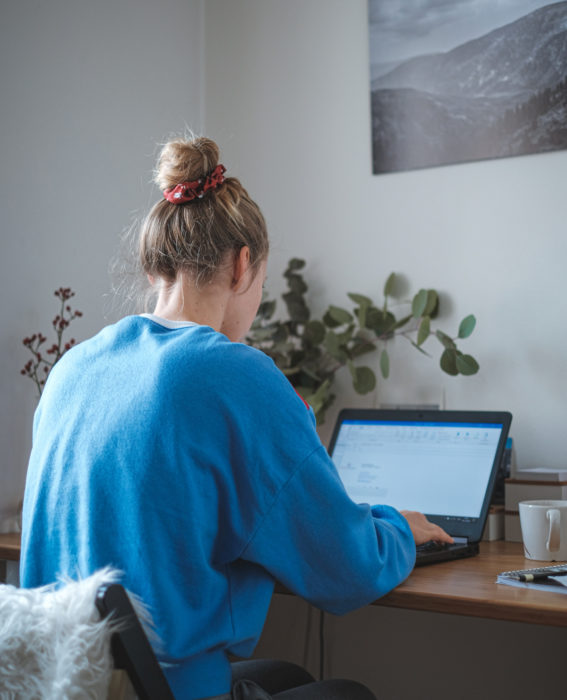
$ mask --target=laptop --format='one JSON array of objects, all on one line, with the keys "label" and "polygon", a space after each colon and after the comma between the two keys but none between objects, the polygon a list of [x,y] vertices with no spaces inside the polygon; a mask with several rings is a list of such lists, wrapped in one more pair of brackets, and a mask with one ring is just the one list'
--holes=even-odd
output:
[{"label": "laptop", "polygon": [[455,543],[450,545],[430,543],[418,547],[416,566],[472,556],[478,553],[499,465],[502,461],[512,416],[507,412],[369,409],[344,409],[339,414],[332,436],[329,451],[348,494],[356,502],[372,505],[387,504],[401,510],[420,511],[454,537]]}]

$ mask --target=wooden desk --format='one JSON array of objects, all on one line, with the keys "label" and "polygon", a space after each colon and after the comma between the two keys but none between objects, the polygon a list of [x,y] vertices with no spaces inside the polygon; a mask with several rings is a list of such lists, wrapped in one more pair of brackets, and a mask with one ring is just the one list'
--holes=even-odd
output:
[{"label": "wooden desk", "polygon": [[[414,570],[408,579],[391,593],[376,601],[376,605],[426,611],[563,627],[567,625],[567,595],[543,592],[494,583],[500,571],[532,567],[540,564],[524,558],[522,544],[499,541],[481,543],[480,554],[476,557],[418,568]],[[0,560],[18,561],[20,554],[20,534],[0,534]],[[278,586],[277,592],[287,592]]]},{"label": "wooden desk", "polygon": [[19,561],[20,557],[20,539],[21,537],[19,533],[0,533],[0,560]]},{"label": "wooden desk", "polygon": [[567,625],[567,595],[527,589],[495,583],[497,574],[502,571],[540,566],[543,565],[524,558],[522,543],[498,541],[481,543],[479,555],[471,558],[416,568],[404,583],[389,594],[378,600],[373,604],[401,608],[538,624],[562,627]]},{"label": "wooden desk", "polygon": [[19,574],[20,546],[20,533],[0,533],[0,583],[7,583],[18,586],[20,581]]}]

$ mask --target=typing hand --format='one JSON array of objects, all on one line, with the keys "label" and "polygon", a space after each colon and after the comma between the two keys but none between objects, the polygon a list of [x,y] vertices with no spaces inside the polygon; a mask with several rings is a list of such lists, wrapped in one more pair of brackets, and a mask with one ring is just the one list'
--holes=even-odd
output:
[{"label": "typing hand", "polygon": [[438,542],[453,543],[453,538],[440,527],[428,520],[422,513],[413,511],[401,511],[401,513],[407,520],[415,540],[416,546],[432,540]]}]

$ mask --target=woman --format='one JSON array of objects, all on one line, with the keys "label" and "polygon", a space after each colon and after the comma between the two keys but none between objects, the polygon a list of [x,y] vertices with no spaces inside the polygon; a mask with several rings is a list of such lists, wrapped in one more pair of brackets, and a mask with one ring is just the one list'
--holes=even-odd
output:
[{"label": "woman", "polygon": [[[320,608],[340,614],[369,603],[403,581],[414,565],[415,543],[434,538],[449,541],[448,535],[417,513],[401,513],[387,506],[358,506],[349,499],[316,432],[313,414],[268,356],[239,342],[251,326],[261,300],[268,250],[266,226],[261,211],[235,177],[225,177],[217,145],[209,139],[173,140],[160,152],[156,180],[165,197],[150,211],[140,233],[140,262],[158,296],[154,313],[127,317],[69,351],[51,372],[34,420],[34,440],[26,486],[22,551],[22,584],[29,587],[49,583],[61,576],[85,576],[108,564],[124,571],[123,584],[149,604],[163,648],[164,671],[177,699],[228,696],[234,677],[263,672],[252,664],[231,667],[228,656],[250,656],[264,624],[275,580]],[[285,680],[265,687],[278,698],[372,697],[360,685],[310,684],[278,695],[281,690],[313,679],[284,668]]]}]

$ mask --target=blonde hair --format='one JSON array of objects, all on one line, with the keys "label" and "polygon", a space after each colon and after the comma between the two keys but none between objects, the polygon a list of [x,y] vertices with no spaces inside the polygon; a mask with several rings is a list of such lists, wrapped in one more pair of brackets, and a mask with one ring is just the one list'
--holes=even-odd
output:
[{"label": "blonde hair", "polygon": [[[203,197],[184,204],[174,204],[164,199],[154,205],[142,225],[139,238],[139,253],[141,265],[145,273],[172,283],[180,272],[188,272],[198,284],[211,281],[231,253],[238,253],[243,246],[249,247],[251,266],[256,267],[267,257],[269,246],[265,220],[259,208],[237,178],[228,176],[216,189],[207,191]],[[207,177],[219,162],[219,147],[209,138],[199,137],[191,139],[177,138],[166,143],[159,156],[154,180],[162,191],[187,181],[192,181]]]}]

